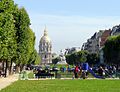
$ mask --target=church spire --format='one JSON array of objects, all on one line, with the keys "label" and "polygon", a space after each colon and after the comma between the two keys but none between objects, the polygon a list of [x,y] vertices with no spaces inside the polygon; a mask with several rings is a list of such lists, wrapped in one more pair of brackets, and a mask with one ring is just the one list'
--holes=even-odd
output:
[{"label": "church spire", "polygon": [[45,36],[49,35],[47,33],[47,29],[45,24],[44,35]]}]

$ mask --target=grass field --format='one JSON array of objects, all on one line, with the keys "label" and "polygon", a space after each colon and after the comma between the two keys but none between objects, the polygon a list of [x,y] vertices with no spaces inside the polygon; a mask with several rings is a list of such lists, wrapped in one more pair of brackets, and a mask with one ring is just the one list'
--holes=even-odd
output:
[{"label": "grass field", "polygon": [[28,80],[21,80],[20,82],[20,80],[16,82],[4,89],[0,91],[1,92],[120,92],[120,80],[96,80],[98,79],[94,80],[81,80],[77,79],[79,80],[30,80],[32,81]]}]

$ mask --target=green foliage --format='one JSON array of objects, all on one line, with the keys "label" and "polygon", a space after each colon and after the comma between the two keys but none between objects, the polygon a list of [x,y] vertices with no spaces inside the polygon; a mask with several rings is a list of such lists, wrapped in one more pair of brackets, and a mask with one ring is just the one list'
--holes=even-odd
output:
[{"label": "green foliage", "polygon": [[15,7],[14,2],[13,0],[1,0],[0,3],[0,13],[5,12],[9,13],[13,13],[15,8],[14,5]]},{"label": "green foliage", "polygon": [[105,44],[105,47],[103,48],[105,60],[106,63],[108,63],[112,64],[110,63],[115,64],[120,64],[120,35],[118,36],[112,36],[108,38]]},{"label": "green foliage", "polygon": [[86,62],[88,53],[87,51],[78,51],[80,52],[76,52],[71,54],[66,55],[66,62],[71,65],[78,64],[85,62]]},{"label": "green foliage", "polygon": [[87,56],[87,60],[86,63],[87,61],[90,65],[99,63],[99,55],[95,53],[89,53]]},{"label": "green foliage", "polygon": [[16,22],[15,22],[17,29],[16,27],[17,31],[17,35],[16,33],[17,39],[17,46],[18,44],[17,53],[17,62],[15,63],[20,64],[26,64],[28,63],[32,53],[33,53],[34,49],[35,39],[34,33],[32,31],[29,27],[30,23],[30,20],[26,11],[24,8],[20,8],[22,9],[18,9],[18,15],[16,14],[14,15],[17,15],[18,18],[16,18]]},{"label": "green foliage", "polygon": [[31,54],[28,64],[33,64],[35,62],[37,55],[37,51],[35,49]]},{"label": "green foliage", "polygon": [[16,53],[17,44],[16,43],[16,36],[15,38],[16,31],[14,29],[14,22],[12,14],[4,13],[0,13],[0,51],[1,49],[0,54],[0,59],[4,59],[2,60],[6,59],[4,60],[9,60],[9,61],[13,58]]},{"label": "green foliage", "polygon": [[5,61],[12,61],[10,62],[14,61],[17,64],[22,65],[27,64],[30,59],[31,55],[34,51],[35,39],[35,35],[32,30],[31,30],[29,26],[30,26],[30,21],[29,16],[24,8],[18,8],[18,6],[14,4],[14,1],[12,0],[0,0],[0,51],[0,60]]},{"label": "green foliage", "polygon": [[99,55],[97,54],[91,54],[86,51],[83,50],[81,51],[70,54],[66,55],[66,62],[71,65],[74,65],[82,63],[87,62],[90,64],[95,64],[99,62]]},{"label": "green foliage", "polygon": [[52,59],[52,64],[56,64],[60,61],[60,57],[55,57],[57,58]]},{"label": "green foliage", "polygon": [[34,63],[35,65],[39,65],[41,62],[41,58],[39,54],[37,52],[37,55]]},{"label": "green foliage", "polygon": [[17,43],[18,41],[17,45],[18,43],[17,53],[18,57],[17,55],[18,59],[19,62],[17,63],[25,64],[25,60],[28,60],[26,55],[25,55],[27,51],[27,45],[28,37],[27,32],[29,32],[28,29],[29,26],[26,26],[25,22],[24,24],[24,18],[25,20],[24,13],[27,12],[22,9],[19,9],[18,14],[19,12],[19,21],[16,21],[16,24],[19,24],[16,29],[18,29],[17,32],[16,36],[17,34]]},{"label": "green foliage", "polygon": [[74,58],[75,60],[74,54],[69,54],[65,56],[66,58],[66,62],[70,65],[74,65]]},{"label": "green foliage", "polygon": [[87,58],[88,52],[83,50],[84,51],[79,51],[77,57],[78,62],[82,63],[87,61]]},{"label": "green foliage", "polygon": [[34,73],[32,72],[31,71],[28,75],[29,80],[30,78],[34,78]]},{"label": "green foliage", "polygon": [[29,64],[39,65],[41,61],[41,57],[40,56],[37,52],[38,51],[34,50],[31,55],[28,63]]}]

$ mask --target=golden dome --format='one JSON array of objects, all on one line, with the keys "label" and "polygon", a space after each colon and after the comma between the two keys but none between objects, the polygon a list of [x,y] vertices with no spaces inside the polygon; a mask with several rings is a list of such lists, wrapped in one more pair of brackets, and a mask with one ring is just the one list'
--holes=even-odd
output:
[{"label": "golden dome", "polygon": [[41,42],[51,43],[51,41],[49,37],[45,26],[44,33],[44,35],[42,37],[40,41]]}]

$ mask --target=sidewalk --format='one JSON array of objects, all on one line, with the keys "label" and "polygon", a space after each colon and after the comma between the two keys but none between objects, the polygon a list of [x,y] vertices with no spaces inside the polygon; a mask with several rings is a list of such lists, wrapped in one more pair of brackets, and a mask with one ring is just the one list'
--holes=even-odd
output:
[{"label": "sidewalk", "polygon": [[8,86],[14,82],[18,80],[18,74],[14,74],[14,75],[9,76],[5,78],[3,77],[0,78],[0,90]]}]

